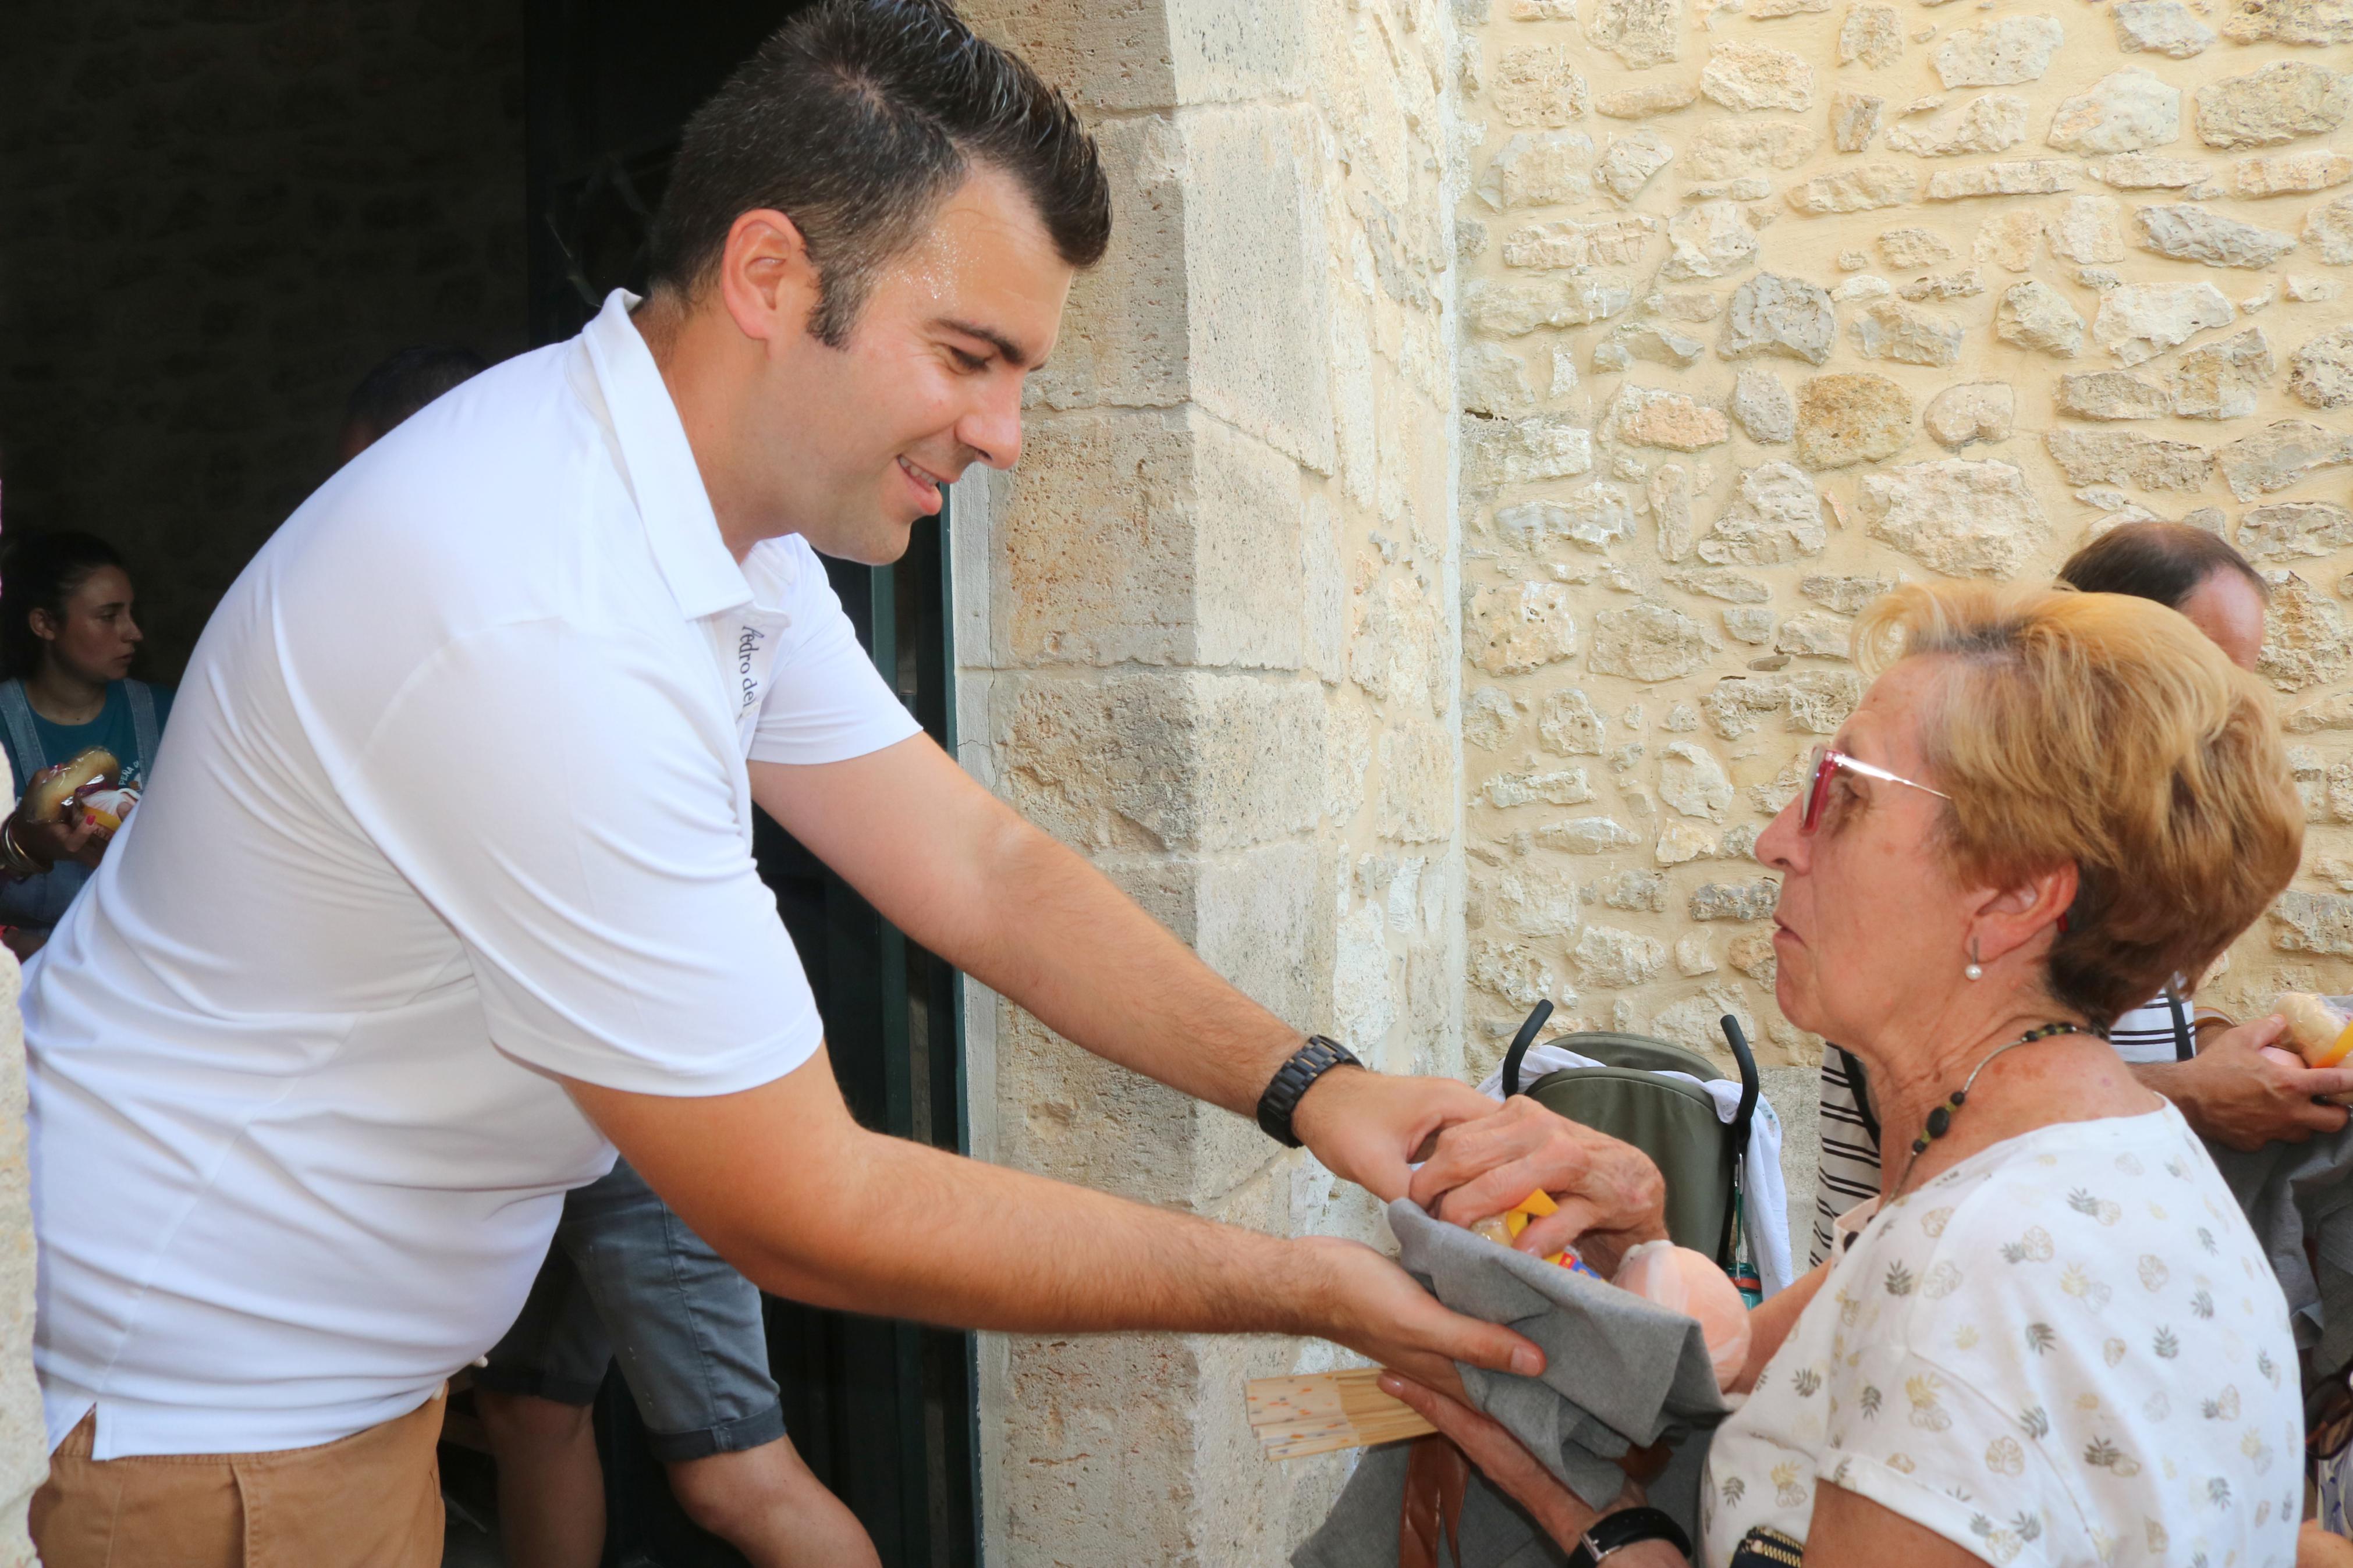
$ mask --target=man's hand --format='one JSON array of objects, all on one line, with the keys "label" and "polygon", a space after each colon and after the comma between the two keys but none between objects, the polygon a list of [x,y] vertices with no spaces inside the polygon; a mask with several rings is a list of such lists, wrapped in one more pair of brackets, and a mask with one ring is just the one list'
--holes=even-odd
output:
[{"label": "man's hand", "polygon": [[[1573,1550],[1581,1536],[1600,1516],[1561,1483],[1504,1426],[1450,1396],[1392,1373],[1378,1380],[1382,1390],[1408,1405],[1457,1446],[1486,1479],[1527,1511],[1563,1550]],[[1610,1559],[1630,1568],[1686,1568],[1684,1558],[1665,1542],[1644,1542],[1624,1549]],[[1630,1478],[1611,1506],[1612,1510],[1642,1505],[1646,1496]]]},{"label": "man's hand", "polygon": [[1559,1212],[1534,1220],[1514,1243],[1521,1250],[1545,1257],[1573,1244],[1603,1276],[1612,1275],[1626,1250],[1643,1241],[1665,1238],[1663,1182],[1654,1163],[1640,1150],[1554,1113],[1525,1096],[1515,1096],[1490,1118],[1450,1126],[1411,1183],[1408,1194],[1427,1211],[1450,1223],[1467,1226],[1514,1206],[1532,1190],[1542,1189],[1553,1196]]},{"label": "man's hand", "polygon": [[2144,1085],[2173,1100],[2195,1131],[2207,1140],[2249,1152],[2271,1142],[2303,1142],[2316,1133],[2333,1133],[2346,1126],[2348,1111],[2343,1105],[2315,1103],[2315,1098],[2353,1091],[2353,1069],[2295,1068],[2262,1055],[2263,1047],[2277,1045],[2286,1034],[2285,1021],[2276,1015],[2214,1034],[2189,1062],[2137,1065],[2132,1070]]},{"label": "man's hand", "polygon": [[1309,1237],[1293,1244],[1313,1252],[1331,1273],[1331,1297],[1319,1314],[1323,1321],[1305,1330],[1345,1346],[1430,1386],[1459,1395],[1463,1392],[1455,1364],[1458,1361],[1529,1377],[1542,1373],[1546,1361],[1540,1349],[1510,1330],[1458,1314],[1439,1302],[1393,1262],[1360,1245],[1334,1238]]},{"label": "man's hand", "polygon": [[1497,1103],[1457,1080],[1431,1078],[1399,1078],[1342,1067],[1324,1073],[1307,1090],[1293,1111],[1293,1131],[1328,1171],[1363,1186],[1386,1202],[1406,1194],[1412,1178],[1411,1164],[1429,1157],[1435,1140],[1448,1128],[1497,1113]]}]

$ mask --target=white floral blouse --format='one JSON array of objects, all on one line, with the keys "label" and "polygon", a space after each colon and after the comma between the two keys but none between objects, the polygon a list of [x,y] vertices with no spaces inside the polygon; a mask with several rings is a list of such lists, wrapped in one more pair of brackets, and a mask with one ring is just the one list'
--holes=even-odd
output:
[{"label": "white floral blouse", "polygon": [[1884,1208],[1861,1232],[1711,1447],[1701,1510],[1706,1563],[1722,1565],[1755,1525],[1805,1539],[1820,1479],[1871,1500],[1997,1565],[2176,1564],[2211,1568],[2287,1568],[2294,1559],[2302,1491],[2300,1393],[2285,1300],[2230,1193],[2179,1114],[2170,1106],[2147,1115],[2052,1125],[1986,1149]]}]

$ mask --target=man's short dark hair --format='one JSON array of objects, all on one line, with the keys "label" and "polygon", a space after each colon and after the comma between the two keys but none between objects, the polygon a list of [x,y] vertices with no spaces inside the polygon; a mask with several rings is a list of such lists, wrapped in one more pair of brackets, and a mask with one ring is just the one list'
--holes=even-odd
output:
[{"label": "man's short dark hair", "polygon": [[744,211],[780,210],[797,225],[819,278],[821,294],[809,330],[831,347],[845,342],[881,265],[915,244],[939,205],[979,163],[1007,174],[1027,193],[1063,262],[1079,268],[1093,265],[1108,247],[1111,200],[1094,142],[1063,98],[1021,59],[979,37],[941,0],[825,0],[774,34],[689,121],[649,240],[651,283],[691,298],[716,271],[730,228]]},{"label": "man's short dark hair", "polygon": [[2237,572],[2268,600],[2270,588],[2257,571],[2233,546],[2218,534],[2189,524],[2153,521],[2120,525],[2076,552],[2060,570],[2060,581],[2083,592],[2124,595],[2151,600],[2177,610],[2214,574],[2225,571]]},{"label": "man's short dark hair", "polygon": [[488,367],[488,362],[473,350],[452,345],[420,345],[399,350],[371,369],[355,386],[345,404],[345,427],[364,426],[370,441],[379,438],[436,399]]}]

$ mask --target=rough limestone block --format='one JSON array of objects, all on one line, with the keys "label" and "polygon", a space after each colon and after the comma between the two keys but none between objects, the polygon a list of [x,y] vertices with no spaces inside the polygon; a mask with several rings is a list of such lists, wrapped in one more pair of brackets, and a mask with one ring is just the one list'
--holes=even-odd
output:
[{"label": "rough limestone block", "polygon": [[1997,307],[1994,329],[1997,338],[2030,349],[2071,358],[2080,351],[2084,327],[2084,320],[2065,297],[2048,285],[2032,279],[2010,286],[2001,296]]},{"label": "rough limestone block", "polygon": [[1801,57],[1788,50],[1754,43],[1726,43],[1715,46],[1701,76],[1700,92],[1713,101],[1733,110],[1782,109],[1803,111],[1812,106],[1813,70]]},{"label": "rough limestone block", "polygon": [[1045,831],[1088,854],[1119,851],[1219,851],[1271,842],[1312,828],[1322,810],[1321,779],[1285,760],[1322,746],[1324,702],[1316,682],[1271,681],[1247,673],[1171,670],[1076,676],[1038,674],[997,679],[992,689],[993,722],[1008,765],[999,780],[1013,805]]},{"label": "rough limestone block", "polygon": [[2353,110],[2353,80],[2322,65],[2302,60],[2281,61],[2197,88],[2195,95],[2198,135],[2206,145],[2224,149],[2269,145],[2336,130]]},{"label": "rough limestone block", "polygon": [[2178,59],[2198,55],[2213,43],[2217,35],[2201,22],[2180,0],[2120,0],[2111,12],[2118,47],[2122,51],[2159,53]]},{"label": "rough limestone block", "polygon": [[1892,150],[1925,156],[1949,156],[1999,153],[2017,144],[2026,136],[2029,105],[2025,98],[2010,93],[1989,93],[1973,100],[1963,108],[1938,116],[1918,126],[1898,123],[1888,130],[1885,142]]},{"label": "rough limestone block", "polygon": [[1547,697],[1539,711],[1538,729],[1540,742],[1546,751],[1563,756],[1599,755],[1602,752],[1606,731],[1605,721],[1583,690],[1570,687]]},{"label": "rough limestone block", "polygon": [[1599,554],[1632,534],[1634,524],[1631,495],[1617,485],[1603,480],[1569,493],[1563,499],[1525,501],[1498,508],[1494,517],[1497,534],[1531,553],[1543,554],[1553,541],[1563,541]]},{"label": "rough limestone block", "polygon": [[2029,159],[2003,161],[1960,169],[1939,169],[1931,174],[1925,195],[1930,201],[1952,201],[1977,197],[2060,193],[2074,188],[2081,175],[2082,165],[2069,159]]},{"label": "rough limestone block", "polygon": [[1821,136],[1803,122],[1785,120],[1726,119],[1706,124],[1689,139],[1683,154],[1683,172],[1694,180],[1720,180],[1795,167],[1812,155],[1819,146]]},{"label": "rough limestone block", "polygon": [[2145,152],[2115,155],[2091,166],[2094,177],[2112,187],[2121,189],[2190,189],[2207,184],[2211,176],[2210,166],[2197,160],[2161,156]]},{"label": "rough limestone block", "polygon": [[1852,624],[1844,618],[1818,612],[1804,612],[1789,617],[1781,624],[1775,643],[1776,651],[1794,657],[1839,659],[1848,658],[1852,638]]},{"label": "rough limestone block", "polygon": [[2353,180],[2353,156],[2329,150],[2306,150],[2291,153],[2255,155],[2238,159],[2232,168],[2232,194],[2244,198],[2306,193],[2332,188]]},{"label": "rough limestone block", "polygon": [[2224,445],[2215,456],[2232,493],[2242,500],[2289,487],[2315,470],[2353,463],[2353,437],[2328,430],[2306,421],[2280,419],[2256,433]]},{"label": "rough limestone block", "polygon": [[2056,399],[2060,412],[2082,418],[2107,421],[2133,420],[2161,417],[2172,412],[2170,392],[2124,371],[2101,371],[2061,376]]},{"label": "rough limestone block", "polygon": [[1688,592],[1741,605],[1762,605],[1771,598],[1771,591],[1758,579],[1727,569],[1699,568],[1695,569],[1672,569],[1662,574],[1662,580]]},{"label": "rough limestone block", "polygon": [[1944,88],[2007,86],[2036,80],[2047,70],[2052,54],[2064,40],[2064,30],[2057,19],[2042,15],[2004,18],[1949,33],[1931,58]]},{"label": "rough limestone block", "polygon": [[1596,113],[1611,118],[1639,120],[1672,112],[1694,102],[1699,95],[1696,81],[1651,83],[1600,93],[1591,100]]},{"label": "rough limestone block", "polygon": [[2303,952],[2341,957],[2353,956],[2353,899],[2333,894],[2316,894],[2293,889],[2283,894],[2268,912],[2276,926],[2273,943],[2282,952]]},{"label": "rough limestone block", "polygon": [[2089,194],[2071,196],[2046,223],[2046,239],[2052,255],[2082,264],[2094,265],[2122,260],[2126,250],[2120,225],[2122,205],[2114,197]]},{"label": "rough limestone block", "polygon": [[2306,216],[2301,238],[2315,249],[2320,260],[2328,265],[2353,265],[2353,194],[2312,209]]},{"label": "rough limestone block", "polygon": [[1626,68],[1637,70],[1679,59],[1683,20],[1682,0],[1597,0],[1586,35],[1595,46],[1615,54]]},{"label": "rough limestone block", "polygon": [[2267,268],[2297,244],[2295,236],[2232,219],[2196,205],[2184,204],[2139,207],[2134,216],[2141,247],[2175,259],[2198,261],[2209,266],[2255,268]]},{"label": "rough limestone block", "polygon": [[1457,369],[1457,400],[1463,412],[1504,418],[1534,412],[1535,397],[1526,377],[1526,364],[1521,355],[1502,345],[1480,342],[1463,344]]},{"label": "rough limestone block", "polygon": [[1872,535],[1946,575],[2012,579],[2044,542],[2048,528],[2021,470],[2007,463],[1948,458],[1869,475],[1863,479],[1856,508]]},{"label": "rough limestone block", "polygon": [[1591,137],[1579,131],[1514,133],[1504,144],[1482,174],[1474,192],[1492,210],[1504,210],[1589,201],[1592,191],[1591,170],[1594,150]]},{"label": "rough limestone block", "polygon": [[2140,363],[2208,329],[2230,324],[2237,318],[2233,307],[2211,283],[2139,283],[2121,285],[2104,295],[2093,329],[2094,341],[2127,366]]},{"label": "rough limestone block", "polygon": [[1481,589],[1468,606],[1463,621],[1467,658],[1481,668],[1496,675],[1524,673],[1572,657],[1577,646],[1573,588],[1558,583],[1528,582]]},{"label": "rough limestone block", "polygon": [[2008,439],[2012,432],[2015,404],[2014,389],[2008,383],[1977,382],[1948,387],[1933,398],[1923,414],[1924,426],[1937,443],[1949,449],[1958,449],[1978,442],[1997,442]]},{"label": "rough limestone block", "polygon": [[1571,952],[1582,984],[1597,988],[1618,989],[1641,984],[1655,978],[1666,962],[1667,949],[1658,939],[1612,927],[1595,925],[1587,927]]},{"label": "rough limestone block", "polygon": [[2265,574],[2272,587],[2266,638],[2256,668],[2280,690],[2292,692],[2341,678],[2353,658],[2353,642],[2336,605],[2292,571]]},{"label": "rough limestone block", "polygon": [[1786,385],[1770,371],[1759,365],[1748,365],[1739,372],[1731,398],[1729,412],[1750,439],[1766,445],[1789,441],[1795,430],[1796,405]]},{"label": "rough limestone block", "polygon": [[1589,666],[1596,673],[1613,674],[1646,683],[1677,679],[1702,666],[1720,645],[1705,627],[1667,605],[1645,602],[1620,608],[1606,609],[1596,615]]},{"label": "rough limestone block", "polygon": [[1857,315],[1849,328],[1857,352],[1866,358],[1932,366],[1948,366],[1958,363],[1964,331],[1959,323],[1894,300],[1880,300]]},{"label": "rough limestone block", "polygon": [[1973,267],[1957,272],[1928,275],[1907,281],[1897,289],[1898,296],[1911,301],[1950,300],[1971,298],[1985,292],[1985,285],[1977,268]]},{"label": "rough limestone block", "polygon": [[1629,445],[1692,452],[1729,440],[1730,431],[1725,415],[1681,393],[1629,384],[1621,388],[1603,426],[1603,439]]},{"label": "rough limestone block", "polygon": [[1860,62],[1872,69],[1884,68],[1900,58],[1904,48],[1899,16],[1893,5],[1875,4],[1850,5],[1838,37],[1838,60],[1842,64]]},{"label": "rough limestone block", "polygon": [[2345,0],[2240,0],[2231,7],[2222,31],[2235,42],[2249,43],[2269,40],[2298,45],[2326,45],[2353,42],[2353,6]]},{"label": "rough limestone block", "polygon": [[1715,565],[1773,565],[1819,554],[1826,539],[1820,501],[1810,480],[1792,465],[1776,460],[1743,471],[1733,501],[1697,548],[1701,558]]},{"label": "rough limestone block", "polygon": [[1477,333],[1496,337],[1517,337],[1540,329],[1587,325],[1617,315],[1632,302],[1630,288],[1611,279],[1582,276],[1524,281],[1482,279],[1471,284],[1464,296],[1465,324]]},{"label": "rough limestone block", "polygon": [[2063,100],[2056,110],[2045,141],[2052,147],[2089,153],[2122,153],[2164,145],[2178,140],[2181,130],[2181,92],[2147,70],[2129,66],[2098,80],[2087,92]]},{"label": "rough limestone block", "polygon": [[2252,560],[2264,561],[2286,558],[2327,557],[2353,544],[2353,510],[2332,502],[2306,500],[2253,508],[2240,519],[2236,538],[2238,548]]},{"label": "rough limestone block", "polygon": [[1778,905],[1779,885],[1774,879],[1763,878],[1743,882],[1702,884],[1690,894],[1688,915],[1694,921],[1748,921],[1770,918]]},{"label": "rough limestone block", "polygon": [[1911,170],[1903,164],[1875,163],[1814,176],[1789,190],[1787,199],[1790,206],[1802,213],[1815,216],[1857,212],[1905,205],[1912,199],[1916,179]]},{"label": "rough limestone block", "polygon": [[1836,320],[1829,292],[1817,285],[1764,271],[1744,282],[1734,293],[1717,353],[1727,360],[1757,353],[1773,353],[1819,365],[1827,358],[1835,342]]},{"label": "rough limestone block", "polygon": [[1483,751],[1496,752],[1516,737],[1520,714],[1510,695],[1499,687],[1480,687],[1464,699],[1462,706],[1462,732],[1466,743]]},{"label": "rough limestone block", "polygon": [[1593,352],[1596,367],[1622,368],[1633,360],[1686,367],[1704,354],[1706,345],[1701,340],[1684,335],[1654,321],[1620,323]]},{"label": "rough limestone block", "polygon": [[2045,440],[2052,456],[2072,485],[2127,484],[2154,490],[2198,490],[2207,484],[2213,459],[2206,447],[2126,432],[2055,429],[2046,433]]},{"label": "rough limestone block", "polygon": [[2290,358],[2289,391],[2305,404],[2316,408],[2333,408],[2353,404],[2353,326],[2339,327],[2306,341]]},{"label": "rough limestone block", "polygon": [[2255,412],[2258,398],[2274,381],[2277,369],[2268,342],[2260,329],[2252,328],[2222,342],[2186,352],[2168,374],[2168,383],[2176,416],[2213,420],[2246,417]]},{"label": "rough limestone block", "polygon": [[1829,110],[1831,138],[1837,152],[1852,153],[1867,150],[1881,123],[1884,100],[1880,97],[1841,88],[1831,95]]},{"label": "rough limestone block", "polygon": [[1488,89],[1488,99],[1505,125],[1525,128],[1562,126],[1584,115],[1588,99],[1587,80],[1573,64],[1572,50],[1551,46],[1522,45],[1504,49]]},{"label": "rough limestone block", "polygon": [[1841,373],[1810,378],[1800,386],[1797,414],[1796,458],[1804,468],[1822,471],[1884,458],[1899,453],[1909,439],[1914,412],[1908,394],[1888,377],[1866,373]]},{"label": "rough limestone block", "polygon": [[1904,269],[1930,266],[1952,258],[1954,254],[1951,245],[1931,230],[1916,227],[1904,227],[1883,231],[1877,237],[1877,247],[1885,264],[1894,268]]},{"label": "rough limestone block", "polygon": [[1631,202],[1649,181],[1673,158],[1672,147],[1655,131],[1645,126],[1611,140],[1607,152],[1594,168],[1594,182],[1622,202]]},{"label": "rough limestone block", "polygon": [[1898,584],[1894,576],[1825,574],[1810,574],[1799,581],[1799,593],[1808,599],[1841,616],[1852,616]]},{"label": "rough limestone block", "polygon": [[1683,208],[1668,220],[1669,257],[1661,273],[1667,281],[1682,281],[1725,277],[1747,268],[1757,253],[1757,229],[1746,208],[1729,201],[1706,201]]},{"label": "rough limestone block", "polygon": [[1573,477],[1589,471],[1592,465],[1590,433],[1568,416],[1545,415],[1508,420],[1465,417],[1462,421],[1462,482],[1467,489],[1477,489]]},{"label": "rough limestone block", "polygon": [[1721,613],[1721,620],[1728,636],[1751,646],[1765,646],[1773,640],[1776,619],[1770,609],[1763,606],[1725,606]]}]

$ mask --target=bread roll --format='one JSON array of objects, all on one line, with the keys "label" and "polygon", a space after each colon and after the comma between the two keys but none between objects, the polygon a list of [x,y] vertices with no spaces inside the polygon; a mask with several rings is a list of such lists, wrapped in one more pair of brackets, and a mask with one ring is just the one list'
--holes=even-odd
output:
[{"label": "bread roll", "polygon": [[77,791],[100,783],[111,787],[120,781],[121,765],[117,758],[107,750],[93,747],[68,761],[39,772],[25,791],[19,809],[28,821],[62,821],[67,805]]},{"label": "bread roll", "polygon": [[2317,1068],[2339,1066],[2353,1047],[2353,1022],[2319,994],[2290,992],[2279,995],[2273,1009],[2287,1021],[2289,1040],[2308,1065]]}]

